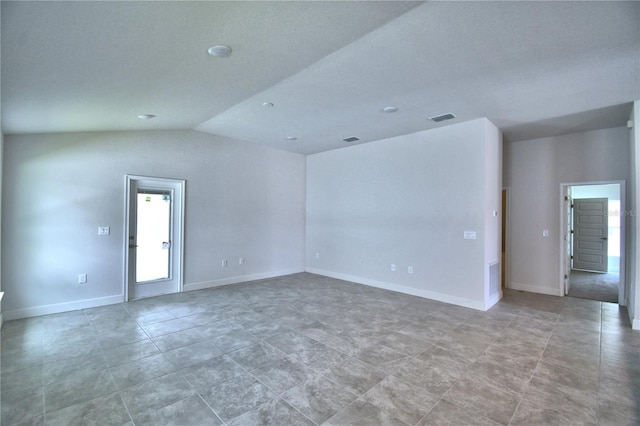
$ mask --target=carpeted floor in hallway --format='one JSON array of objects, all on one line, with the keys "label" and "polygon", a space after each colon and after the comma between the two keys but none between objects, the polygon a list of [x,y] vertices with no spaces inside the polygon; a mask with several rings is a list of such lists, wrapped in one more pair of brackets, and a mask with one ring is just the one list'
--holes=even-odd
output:
[{"label": "carpeted floor in hallway", "polygon": [[618,303],[618,295],[619,273],[600,273],[572,270],[570,280],[570,290],[567,296],[606,302]]}]

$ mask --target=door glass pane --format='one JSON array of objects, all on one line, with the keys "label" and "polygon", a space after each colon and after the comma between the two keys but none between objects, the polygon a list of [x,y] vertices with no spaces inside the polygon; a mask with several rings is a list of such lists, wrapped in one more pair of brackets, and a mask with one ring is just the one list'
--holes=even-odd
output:
[{"label": "door glass pane", "polygon": [[152,193],[139,191],[137,197],[136,274],[136,282],[166,279],[170,277],[170,238],[171,216],[171,192],[156,192]]}]

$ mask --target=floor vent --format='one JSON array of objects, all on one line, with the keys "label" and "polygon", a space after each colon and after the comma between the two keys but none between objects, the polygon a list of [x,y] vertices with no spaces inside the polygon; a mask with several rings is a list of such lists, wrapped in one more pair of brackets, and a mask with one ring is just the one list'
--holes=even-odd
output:
[{"label": "floor vent", "polygon": [[489,275],[490,295],[493,296],[500,291],[500,262],[496,262],[489,265]]}]

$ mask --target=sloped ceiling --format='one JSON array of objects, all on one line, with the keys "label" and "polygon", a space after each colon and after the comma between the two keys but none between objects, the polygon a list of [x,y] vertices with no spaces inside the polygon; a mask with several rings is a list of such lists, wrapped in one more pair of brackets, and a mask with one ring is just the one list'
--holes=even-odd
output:
[{"label": "sloped ceiling", "polygon": [[[54,2],[2,1],[1,43],[2,121],[4,134],[21,133],[166,129],[192,129],[306,154],[348,146],[342,139],[357,135],[363,143],[486,116],[503,130],[506,140],[520,140],[626,124],[632,101],[640,99],[640,2],[631,2],[233,2]],[[215,44],[227,44],[234,50],[230,58],[214,58],[206,50]],[[457,118],[436,124],[427,117],[450,112]],[[153,120],[138,120],[138,114],[155,114]],[[399,108],[394,114],[381,112],[387,105]]]}]

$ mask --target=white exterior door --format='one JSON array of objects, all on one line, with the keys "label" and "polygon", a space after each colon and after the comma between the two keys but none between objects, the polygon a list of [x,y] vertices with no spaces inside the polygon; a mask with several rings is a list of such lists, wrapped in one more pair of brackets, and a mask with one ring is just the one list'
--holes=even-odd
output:
[{"label": "white exterior door", "polygon": [[600,272],[607,272],[608,266],[608,198],[592,198],[590,199],[578,199],[574,200],[574,208],[573,223],[574,227],[573,240],[573,269]]},{"label": "white exterior door", "polygon": [[178,292],[182,290],[182,261],[183,207],[184,181],[179,181],[167,179],[127,176],[127,194],[126,263],[127,267],[126,278],[127,300]]}]

